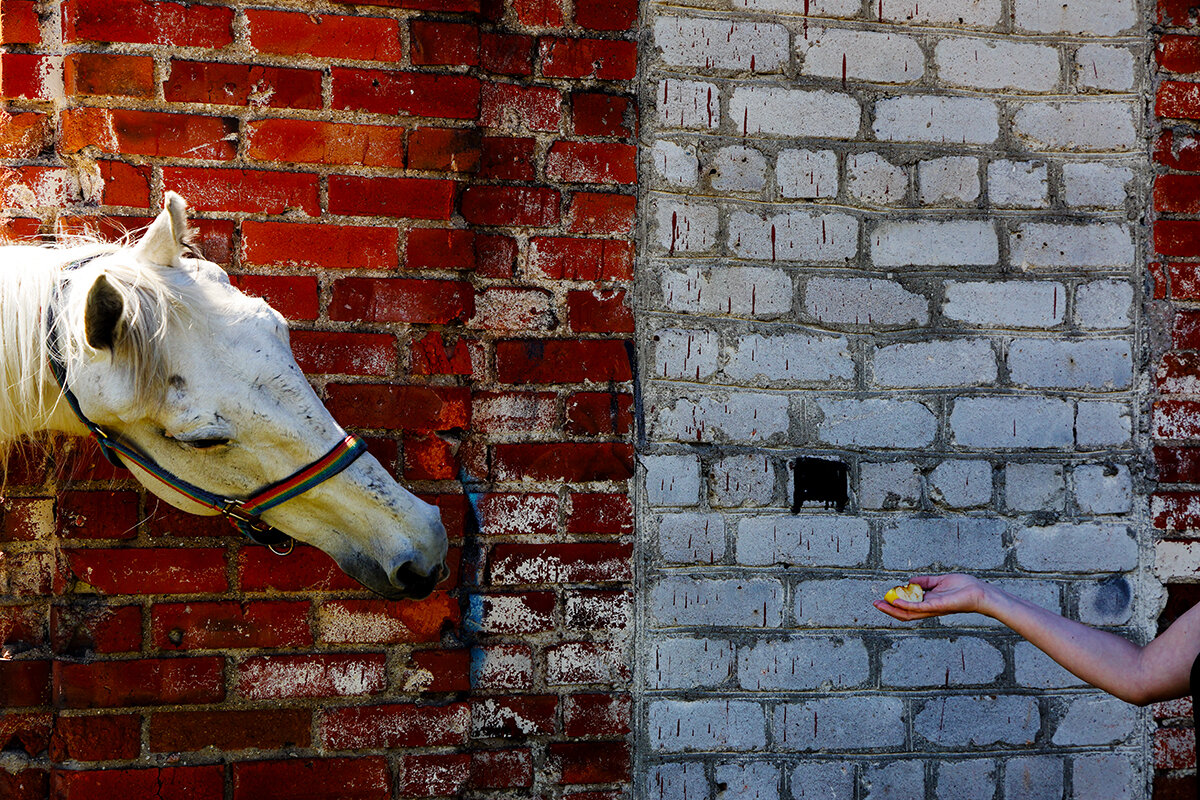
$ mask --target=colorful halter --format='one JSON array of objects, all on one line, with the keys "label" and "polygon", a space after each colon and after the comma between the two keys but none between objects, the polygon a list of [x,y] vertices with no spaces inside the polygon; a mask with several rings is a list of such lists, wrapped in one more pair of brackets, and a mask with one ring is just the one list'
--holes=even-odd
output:
[{"label": "colorful halter", "polygon": [[[260,517],[266,511],[300,495],[345,470],[367,450],[365,441],[349,433],[326,454],[283,479],[265,486],[244,500],[227,498],[197,487],[163,468],[152,458],[135,447],[120,441],[84,415],[76,397],[67,385],[66,368],[60,351],[55,309],[59,291],[58,286],[46,311],[46,329],[48,338],[51,370],[64,398],[74,413],[95,439],[106,459],[117,467],[124,467],[123,459],[131,462],[162,484],[187,498],[224,516],[248,538],[280,555],[288,555],[295,544],[291,537],[267,524]],[[64,266],[64,270],[74,269],[86,262],[78,261]]]}]

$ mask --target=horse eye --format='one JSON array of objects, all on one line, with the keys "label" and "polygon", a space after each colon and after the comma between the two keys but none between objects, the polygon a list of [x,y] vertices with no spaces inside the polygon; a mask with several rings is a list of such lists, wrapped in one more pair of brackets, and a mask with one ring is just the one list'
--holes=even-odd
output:
[{"label": "horse eye", "polygon": [[181,443],[193,449],[202,450],[211,449],[224,446],[229,444],[230,439],[226,438],[207,438],[203,439],[198,439],[190,441],[182,441]]}]

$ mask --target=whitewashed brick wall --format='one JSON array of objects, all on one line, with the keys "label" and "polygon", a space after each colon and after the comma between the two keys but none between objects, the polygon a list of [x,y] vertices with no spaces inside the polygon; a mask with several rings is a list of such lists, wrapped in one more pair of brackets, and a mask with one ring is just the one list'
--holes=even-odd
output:
[{"label": "whitewashed brick wall", "polygon": [[[705,0],[687,5],[649,2],[643,6],[642,245],[637,280],[645,425],[638,524],[644,578],[637,671],[638,796],[655,800],[935,800],[1148,797],[1146,714],[1089,689],[995,622],[974,614],[905,626],[872,609],[871,600],[917,571],[969,570],[1053,610],[1138,637],[1151,636],[1161,597],[1154,577],[1137,454],[1144,441],[1137,391],[1145,378],[1138,324],[1145,234],[1140,222],[1147,181],[1144,108],[1147,11],[1131,0]],[[792,514],[792,465],[797,456],[837,460],[849,465],[850,503],[843,512],[812,504]],[[1160,549],[1159,560],[1188,556]]]}]

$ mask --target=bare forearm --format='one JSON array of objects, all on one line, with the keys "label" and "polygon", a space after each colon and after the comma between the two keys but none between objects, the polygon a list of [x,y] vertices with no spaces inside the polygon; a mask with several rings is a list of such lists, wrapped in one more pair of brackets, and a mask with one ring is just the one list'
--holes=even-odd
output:
[{"label": "bare forearm", "polygon": [[986,583],[979,611],[1003,623],[1037,647],[1070,672],[1090,684],[1128,702],[1142,704],[1154,699],[1143,674],[1143,648],[1120,636],[1073,621],[1017,597]]}]

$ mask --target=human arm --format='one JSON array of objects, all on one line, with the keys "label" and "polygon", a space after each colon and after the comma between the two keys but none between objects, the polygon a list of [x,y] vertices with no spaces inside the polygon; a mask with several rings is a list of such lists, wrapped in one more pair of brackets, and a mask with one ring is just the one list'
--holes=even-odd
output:
[{"label": "human arm", "polygon": [[1200,606],[1193,607],[1147,646],[1140,646],[1120,636],[1070,620],[1015,596],[993,585],[966,575],[915,576],[911,581],[920,584],[926,592],[923,602],[914,604],[899,599],[892,604],[876,600],[875,607],[897,619],[907,621],[962,612],[982,613],[1003,623],[1040,649],[1077,677],[1125,701],[1139,705],[1182,696],[1189,692],[1191,665],[1200,647]]}]

